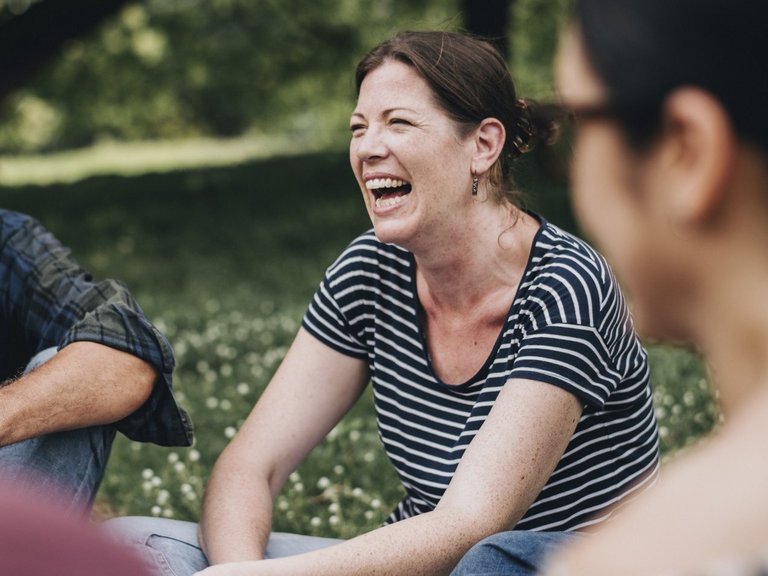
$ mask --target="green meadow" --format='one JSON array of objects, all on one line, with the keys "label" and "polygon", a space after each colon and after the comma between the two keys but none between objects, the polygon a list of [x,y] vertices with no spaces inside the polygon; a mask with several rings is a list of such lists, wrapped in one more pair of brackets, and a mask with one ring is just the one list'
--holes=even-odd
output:
[{"label": "green meadow", "polygon": [[[99,278],[116,277],[127,283],[148,315],[172,341],[177,357],[175,392],[195,422],[196,440],[193,448],[162,448],[117,439],[99,497],[99,508],[106,514],[150,515],[196,520],[205,482],[217,456],[242,423],[281,360],[299,326],[305,308],[324,271],[349,241],[370,226],[344,153],[316,153],[241,162],[231,166],[185,169],[138,175],[97,175],[65,183],[6,185],[0,188],[0,205],[35,215],[72,249],[77,260]],[[347,538],[379,524],[402,495],[396,478],[379,444],[370,395],[366,395],[291,478],[276,501],[275,529]],[[663,452],[669,458],[702,437],[719,420],[704,368],[692,352],[648,343]],[[555,223],[576,232],[563,187],[543,177],[535,160],[521,166],[518,181],[528,194],[531,206]]]}]

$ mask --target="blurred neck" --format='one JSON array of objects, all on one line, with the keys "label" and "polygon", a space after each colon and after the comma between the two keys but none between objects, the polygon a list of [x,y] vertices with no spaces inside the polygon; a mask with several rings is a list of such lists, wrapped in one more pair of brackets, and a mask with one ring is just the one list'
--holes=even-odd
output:
[{"label": "blurred neck", "polygon": [[720,392],[722,406],[726,413],[738,409],[762,387],[768,387],[768,244],[768,179],[765,166],[760,159],[752,161],[748,158],[743,162],[715,222],[703,226],[692,260],[697,268],[697,280],[700,284],[700,291],[691,310],[691,322],[693,338],[699,345],[712,369],[713,378]]}]

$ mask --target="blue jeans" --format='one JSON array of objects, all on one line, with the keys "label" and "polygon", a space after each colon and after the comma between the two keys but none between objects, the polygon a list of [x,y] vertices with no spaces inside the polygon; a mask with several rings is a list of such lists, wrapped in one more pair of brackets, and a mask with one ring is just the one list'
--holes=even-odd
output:
[{"label": "blue jeans", "polygon": [[579,534],[571,532],[544,532],[508,531],[495,534],[482,540],[470,549],[452,572],[450,576],[534,576],[540,568],[547,554],[555,548],[564,544]]},{"label": "blue jeans", "polygon": [[[208,562],[198,543],[196,523],[183,521],[148,517],[120,517],[108,521],[103,525],[115,539],[130,546],[145,562],[152,576],[189,576],[209,566]],[[283,533],[271,533],[265,552],[265,558],[276,558],[308,552],[336,544],[342,540]]]},{"label": "blue jeans", "polygon": [[[3,477],[19,483],[35,485],[47,491],[57,492],[74,513],[82,513],[89,509],[102,479],[115,434],[115,426],[105,425],[48,434],[0,447],[0,473]],[[29,372],[55,355],[56,349],[52,348],[35,355],[28,365],[25,372]]]}]

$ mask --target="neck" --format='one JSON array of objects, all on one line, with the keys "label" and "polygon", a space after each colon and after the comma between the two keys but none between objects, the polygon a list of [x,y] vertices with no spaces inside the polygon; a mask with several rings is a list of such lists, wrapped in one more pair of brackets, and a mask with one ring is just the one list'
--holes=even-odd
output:
[{"label": "neck", "polygon": [[751,279],[735,279],[730,289],[724,288],[718,292],[716,298],[711,298],[706,310],[700,307],[699,312],[701,320],[696,329],[695,337],[712,370],[712,376],[720,393],[721,405],[726,414],[735,410],[749,400],[756,390],[768,386],[768,312],[765,305],[766,289],[768,285],[768,267],[758,273],[754,268]]},{"label": "neck", "polygon": [[520,211],[509,212],[505,207],[503,214],[495,219],[492,224],[478,227],[445,239],[438,245],[429,250],[414,252],[417,269],[417,286],[422,304],[427,310],[436,309],[459,313],[475,307],[482,300],[498,290],[507,290],[518,285],[527,264],[533,238],[540,225],[534,218]]},{"label": "neck", "polygon": [[768,285],[768,207],[764,199],[768,191],[762,190],[742,191],[737,196],[737,208],[730,217],[730,225],[720,233],[698,247],[701,293],[691,311],[693,339],[698,343],[712,369],[713,377],[720,393],[722,407],[726,414],[740,408],[760,389],[768,387],[768,308],[765,303]]}]

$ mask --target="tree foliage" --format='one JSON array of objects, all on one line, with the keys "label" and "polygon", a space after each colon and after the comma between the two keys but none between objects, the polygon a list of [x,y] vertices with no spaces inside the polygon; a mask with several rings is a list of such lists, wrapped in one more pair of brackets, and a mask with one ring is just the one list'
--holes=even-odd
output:
[{"label": "tree foliage", "polygon": [[[299,147],[305,137],[317,142],[342,142],[346,134],[346,118],[353,103],[352,69],[360,56],[381,40],[402,29],[457,29],[466,27],[458,0],[179,0],[148,0],[128,3],[89,36],[76,38],[64,47],[52,66],[5,101],[0,122],[0,152],[11,153],[78,147],[105,140],[173,139],[198,136],[230,137],[254,131],[294,134]],[[565,0],[504,0],[514,6],[515,31],[510,35],[514,54],[549,64],[556,12]],[[41,0],[42,5],[65,0]]]}]

